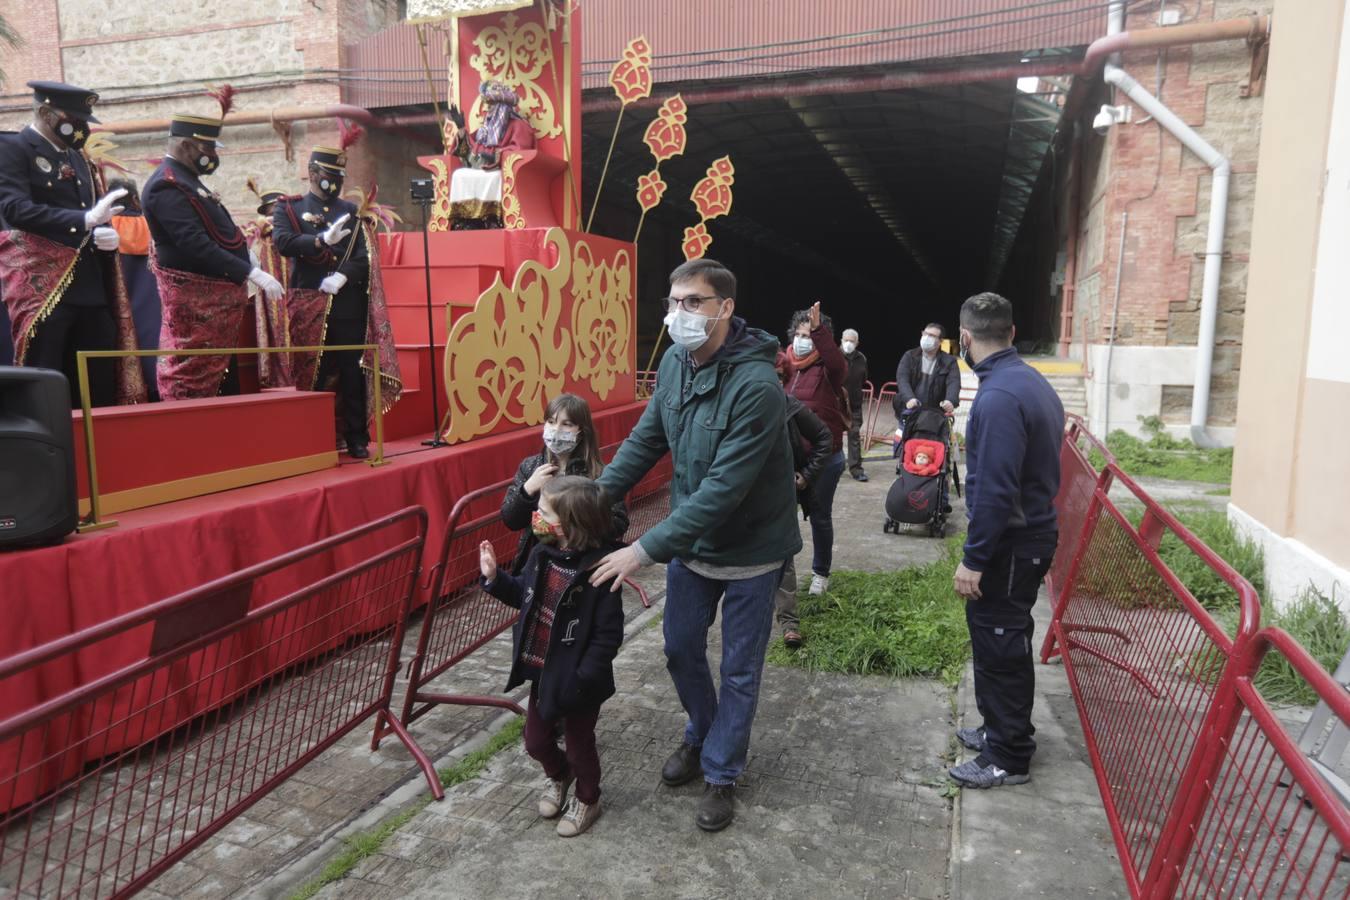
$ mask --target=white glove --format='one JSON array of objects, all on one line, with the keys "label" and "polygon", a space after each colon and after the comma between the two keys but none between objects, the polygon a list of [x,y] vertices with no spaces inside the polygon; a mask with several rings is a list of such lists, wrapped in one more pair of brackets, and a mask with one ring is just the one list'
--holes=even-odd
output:
[{"label": "white glove", "polygon": [[342,227],[350,217],[350,214],[345,214],[330,225],[323,235],[323,240],[327,245],[332,246],[336,245],[346,237],[351,234],[351,230]]},{"label": "white glove", "polygon": [[248,276],[248,280],[258,287],[269,301],[279,300],[284,294],[284,288],[274,277],[257,267],[254,267]]},{"label": "white glove", "polygon": [[119,188],[105,195],[96,202],[93,208],[85,212],[85,224],[86,230],[92,230],[95,226],[106,225],[112,217],[124,211],[124,206],[114,205],[117,201],[127,194],[127,190]]},{"label": "white glove", "polygon": [[107,226],[96,226],[93,230],[93,241],[98,250],[105,251],[117,251],[120,245],[120,234],[114,229]]},{"label": "white glove", "polygon": [[323,292],[334,295],[340,291],[347,282],[347,276],[340,273],[332,273],[325,277],[321,283],[319,289]]}]

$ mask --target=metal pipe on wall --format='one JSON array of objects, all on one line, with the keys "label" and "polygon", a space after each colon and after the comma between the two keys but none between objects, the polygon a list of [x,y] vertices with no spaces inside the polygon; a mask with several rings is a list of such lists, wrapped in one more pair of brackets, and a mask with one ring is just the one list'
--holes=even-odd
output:
[{"label": "metal pipe on wall", "polygon": [[1121,68],[1107,64],[1104,73],[1105,80],[1122,91],[1186,147],[1202,159],[1213,171],[1209,216],[1201,294],[1200,319],[1190,424],[1191,438],[1200,447],[1212,447],[1218,445],[1207,429],[1207,425],[1221,273],[1231,168],[1229,160]]}]

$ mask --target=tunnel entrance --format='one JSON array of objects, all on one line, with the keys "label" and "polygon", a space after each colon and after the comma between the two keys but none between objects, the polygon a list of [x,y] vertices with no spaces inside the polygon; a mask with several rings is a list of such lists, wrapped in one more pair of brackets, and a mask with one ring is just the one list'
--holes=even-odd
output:
[{"label": "tunnel entrance", "polygon": [[[928,85],[900,90],[783,93],[706,103],[690,100],[687,151],[660,168],[669,187],[662,204],[647,217],[639,244],[639,366],[645,368],[663,314],[656,300],[666,294],[668,272],[682,261],[682,230],[699,219],[689,195],[713,159],[729,154],[736,168],[733,213],[708,224],[715,241],[706,255],[726,263],[739,277],[738,315],[782,338],[791,313],[819,299],[839,330],[857,328],[876,383],[885,382],[928,321],[939,321],[952,335],[961,301],[981,290],[997,290],[1013,300],[1022,350],[1049,349],[1055,338],[1058,290],[1053,281],[1057,244],[1055,217],[1056,154],[1051,150],[1065,83],[1036,78]],[[655,110],[631,108],[623,117],[592,231],[630,241],[637,224],[636,180],[653,167],[642,136]],[[583,115],[584,211],[589,212],[619,110],[601,108]]]}]

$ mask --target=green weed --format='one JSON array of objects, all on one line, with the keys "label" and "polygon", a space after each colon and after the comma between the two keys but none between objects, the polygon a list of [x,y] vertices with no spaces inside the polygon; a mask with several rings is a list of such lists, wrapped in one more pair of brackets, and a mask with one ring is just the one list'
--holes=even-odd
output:
[{"label": "green weed", "polygon": [[[1141,418],[1141,425],[1148,437],[1144,440],[1117,429],[1107,436],[1105,443],[1123,470],[1133,476],[1149,476],[1178,480],[1207,482],[1228,485],[1232,480],[1233,448],[1200,448],[1188,440],[1172,438],[1164,429],[1163,423],[1156,417]],[[1106,462],[1101,452],[1093,450],[1090,455],[1091,464],[1099,470]]]},{"label": "green weed", "polygon": [[802,648],[790,651],[779,639],[770,646],[768,661],[774,664],[798,666],[812,671],[937,677],[950,686],[956,683],[970,651],[962,602],[953,594],[951,576],[961,557],[961,539],[949,539],[943,557],[928,565],[884,573],[841,571],[832,574],[829,592],[823,595],[800,594],[798,607],[804,641]]}]

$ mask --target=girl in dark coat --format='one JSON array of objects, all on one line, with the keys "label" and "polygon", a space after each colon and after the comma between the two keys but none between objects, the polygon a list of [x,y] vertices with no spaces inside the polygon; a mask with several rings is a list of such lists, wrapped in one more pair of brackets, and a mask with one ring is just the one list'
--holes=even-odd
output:
[{"label": "girl in dark coat", "polygon": [[796,312],[789,325],[788,338],[791,344],[786,353],[790,370],[786,388],[788,394],[798,399],[828,427],[832,437],[831,454],[815,480],[810,515],[813,549],[811,594],[822,594],[828,589],[833,543],[832,505],[840,477],[844,469],[843,438],[849,420],[844,389],[847,372],[847,362],[833,335],[829,318],[822,317],[818,301],[809,309]]},{"label": "girl in dark coat", "polygon": [[[568,791],[575,783],[575,793],[556,829],[560,836],[569,837],[584,833],[600,815],[600,763],[595,741],[595,728],[601,704],[615,693],[612,663],[622,642],[624,622],[620,583],[611,588],[590,585],[589,576],[602,558],[616,546],[609,536],[612,524],[610,500],[595,482],[579,476],[559,476],[543,485],[531,528],[540,541],[534,545],[519,577],[499,569],[493,546],[485,540],[479,547],[484,590],[521,613],[513,629],[513,659],[506,692],[528,680],[532,684],[524,731],[525,750],[543,766],[548,783],[538,805],[540,815],[550,819],[563,812]],[[560,719],[565,737],[566,754],[556,745],[555,728]]]},{"label": "girl in dark coat", "polygon": [[[520,574],[537,540],[530,528],[532,516],[537,509],[541,488],[557,475],[576,475],[594,479],[599,477],[603,469],[596,432],[587,401],[573,394],[562,394],[553,398],[546,409],[542,449],[524,459],[504,497],[501,509],[502,522],[512,530],[522,532],[511,569],[512,574]],[[628,513],[621,498],[612,508],[613,540],[621,540],[628,529]]]}]

